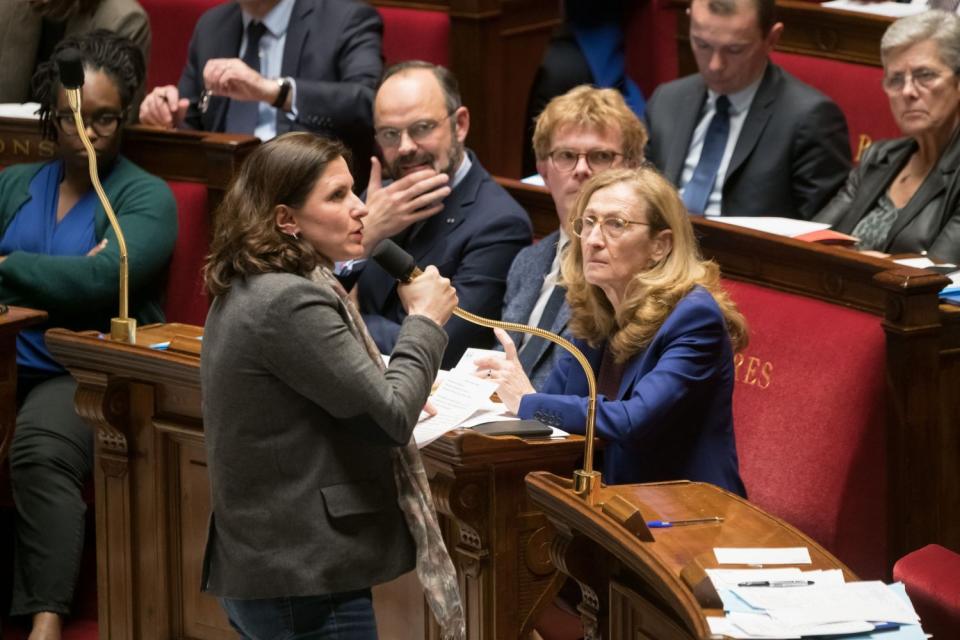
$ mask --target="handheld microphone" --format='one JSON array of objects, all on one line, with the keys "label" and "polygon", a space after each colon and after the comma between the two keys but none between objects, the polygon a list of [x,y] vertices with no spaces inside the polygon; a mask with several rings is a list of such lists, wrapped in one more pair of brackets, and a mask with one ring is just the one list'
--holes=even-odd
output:
[{"label": "handheld microphone", "polygon": [[[598,505],[601,476],[599,472],[593,470],[593,454],[596,401],[597,394],[595,377],[589,362],[581,351],[572,343],[558,335],[540,328],[514,323],[483,318],[455,306],[453,314],[468,322],[492,329],[498,328],[529,334],[548,340],[569,352],[578,362],[582,368],[588,383],[589,398],[585,440],[584,469],[574,471],[574,492],[592,506]],[[371,254],[371,258],[390,275],[402,283],[408,283],[422,274],[412,256],[392,240],[386,239],[379,243]]]},{"label": "handheld microphone", "polygon": [[83,53],[75,48],[67,48],[57,54],[56,60],[61,84],[64,88],[73,115],[77,133],[86,151],[88,160],[88,169],[92,185],[117,238],[119,257],[119,317],[111,319],[111,339],[134,344],[136,335],[136,319],[128,317],[128,290],[129,274],[127,246],[115,213],[102,187],[98,174],[97,155],[87,134],[81,111],[82,94],[81,89],[84,83]]}]

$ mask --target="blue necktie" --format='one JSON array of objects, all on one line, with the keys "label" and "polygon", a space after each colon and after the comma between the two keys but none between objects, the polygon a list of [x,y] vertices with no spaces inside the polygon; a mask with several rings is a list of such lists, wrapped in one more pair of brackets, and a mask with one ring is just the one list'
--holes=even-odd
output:
[{"label": "blue necktie", "polygon": [[[254,134],[258,121],[259,102],[253,101],[243,101],[231,100],[228,107],[226,126],[226,131],[232,133],[239,133]],[[259,48],[260,41],[266,30],[265,24],[252,20],[247,27],[247,44],[242,61],[258,73],[262,73],[260,62]]]},{"label": "blue necktie", "polygon": [[[565,288],[556,284],[549,297],[537,326],[542,329],[550,330],[554,323],[559,311],[565,300]],[[536,363],[537,356],[541,353],[540,344],[545,340],[531,335],[528,340],[523,344],[519,352],[519,363],[528,376],[531,375],[532,369]]]},{"label": "blue necktie", "polygon": [[717,175],[718,170],[725,150],[730,128],[729,111],[730,101],[725,95],[721,95],[716,98],[715,113],[708,126],[699,160],[691,179],[684,189],[683,200],[688,210],[692,214],[702,215],[706,209]]}]

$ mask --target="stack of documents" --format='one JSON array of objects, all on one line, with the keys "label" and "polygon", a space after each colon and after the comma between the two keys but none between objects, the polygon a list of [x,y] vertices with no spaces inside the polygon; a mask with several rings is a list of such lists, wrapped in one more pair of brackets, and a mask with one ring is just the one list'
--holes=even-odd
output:
[{"label": "stack of documents", "polygon": [[898,264],[918,268],[924,268],[939,272],[947,276],[951,280],[950,284],[940,291],[939,295],[942,301],[952,304],[960,305],[960,270],[955,264],[949,263],[935,263],[928,258],[924,257],[914,258],[894,260]]},{"label": "stack of documents", "polygon": [[[726,616],[707,618],[712,633],[737,638],[794,638],[844,635],[854,638],[871,638],[890,640],[925,639],[917,617],[902,584],[886,585],[878,581],[845,582],[840,570],[805,571],[795,567],[754,569],[708,569],[707,573],[722,599]],[[757,549],[767,555],[779,550]],[[728,550],[716,549],[718,558]],[[738,549],[740,555],[750,550]],[[783,550],[795,554],[795,549]]]}]

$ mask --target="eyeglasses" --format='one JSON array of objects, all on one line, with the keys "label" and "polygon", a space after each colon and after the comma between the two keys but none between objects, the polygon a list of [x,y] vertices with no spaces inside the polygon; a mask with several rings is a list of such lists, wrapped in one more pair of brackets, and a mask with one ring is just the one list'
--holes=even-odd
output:
[{"label": "eyeglasses", "polygon": [[426,119],[418,121],[404,128],[384,127],[376,130],[375,137],[382,148],[392,148],[400,145],[404,131],[415,142],[419,142],[430,136],[440,124],[451,117],[454,113],[451,113],[439,120]]},{"label": "eyeglasses", "polygon": [[[115,133],[126,116],[126,112],[100,112],[89,118],[84,117],[83,122],[85,127],[91,127],[97,135],[104,137],[110,136]],[[73,112],[69,111],[63,111],[56,114],[56,120],[61,130],[68,135],[77,135],[77,130],[75,118]]]},{"label": "eyeglasses", "polygon": [[908,80],[909,79],[918,90],[929,90],[935,87],[938,81],[945,75],[939,71],[921,67],[922,68],[913,69],[906,73],[899,72],[883,78],[882,84],[885,91],[889,94],[896,94],[902,92],[905,87]]},{"label": "eyeglasses", "polygon": [[615,216],[606,217],[602,219],[592,216],[584,216],[574,220],[572,225],[574,234],[579,238],[585,238],[589,237],[595,227],[599,225],[602,235],[607,239],[617,239],[622,236],[626,229],[631,225],[637,225],[650,226],[650,223],[629,220]]},{"label": "eyeglasses", "polygon": [[580,152],[570,149],[557,149],[550,152],[549,156],[557,169],[564,172],[570,172],[575,168],[580,158],[585,157],[589,168],[594,171],[601,171],[611,167],[617,158],[624,154],[604,149],[595,149],[585,152]]}]

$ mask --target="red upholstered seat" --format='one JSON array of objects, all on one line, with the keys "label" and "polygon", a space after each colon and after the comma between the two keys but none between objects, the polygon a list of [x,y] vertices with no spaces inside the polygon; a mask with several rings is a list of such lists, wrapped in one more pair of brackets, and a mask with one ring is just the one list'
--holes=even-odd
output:
[{"label": "red upholstered seat", "polygon": [[150,19],[152,38],[151,55],[148,65],[146,86],[148,91],[156,86],[177,84],[186,61],[188,46],[195,25],[200,16],[208,9],[224,2],[224,0],[139,0]]},{"label": "red upholstered seat", "polygon": [[679,66],[676,36],[677,8],[668,0],[644,0],[630,15],[626,29],[625,57],[627,73],[638,85],[646,98],[650,98],[657,85],[677,79]]},{"label": "red upholstered seat", "polygon": [[167,322],[179,322],[200,325],[204,324],[209,305],[209,301],[203,289],[201,270],[208,252],[211,234],[206,185],[195,183],[168,181],[178,205],[178,232],[174,252],[169,266],[164,309]]},{"label": "red upholstered seat", "polygon": [[960,554],[936,544],[930,544],[903,557],[894,564],[893,573],[894,579],[903,582],[918,614],[920,615],[923,629],[937,639],[956,638],[960,633]]},{"label": "red upholstered seat", "polygon": [[728,281],[724,284],[747,319],[750,329],[750,345],[737,357],[734,414],[740,469],[751,501],[802,530],[836,555],[862,577],[876,579],[885,576],[885,453],[883,413],[885,339],[877,316],[804,297],[742,282]]},{"label": "red upholstered seat", "polygon": [[865,142],[901,137],[902,135],[891,114],[887,97],[881,86],[883,73],[882,68],[802,55],[776,52],[771,57],[773,61],[801,80],[816,88],[835,101],[847,117],[852,154],[857,161]]},{"label": "red upholstered seat", "polygon": [[390,7],[377,7],[384,23],[383,52],[385,63],[389,65],[406,60],[422,60],[449,67],[450,37],[450,19],[446,12]]}]

